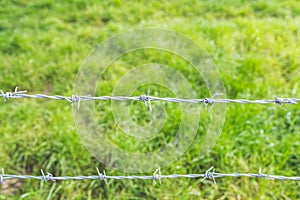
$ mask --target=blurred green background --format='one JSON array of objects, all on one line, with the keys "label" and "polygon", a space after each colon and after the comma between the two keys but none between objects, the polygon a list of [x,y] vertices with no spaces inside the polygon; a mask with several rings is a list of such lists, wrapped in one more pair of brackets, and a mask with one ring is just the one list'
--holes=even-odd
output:
[{"label": "blurred green background", "polygon": [[[33,93],[72,95],[77,72],[85,58],[96,45],[115,34],[141,27],[159,27],[173,29],[188,36],[203,46],[218,67],[229,98],[247,98],[251,99],[283,97],[299,97],[300,83],[300,1],[193,1],[108,1],[104,2],[79,0],[69,1],[15,1],[1,0],[0,5],[0,88],[10,92],[16,85]],[[300,114],[299,105],[234,105],[229,105],[223,132],[212,152],[204,158],[199,158],[199,143],[202,137],[197,137],[194,143],[186,153],[168,167],[162,169],[162,174],[181,173],[202,173],[211,166],[215,166],[217,172],[229,173],[236,172],[258,172],[260,167],[264,173],[292,176],[300,175]],[[95,167],[107,169],[93,158],[81,142],[76,130],[70,104],[64,101],[32,100],[12,100],[0,103],[0,166],[10,174],[27,174],[40,175],[41,168],[58,176],[71,176],[96,174]],[[201,184],[200,179],[185,179],[163,180],[163,185],[154,185],[152,181],[135,180],[109,181],[109,185],[99,181],[68,181],[53,183],[47,183],[31,180],[23,180],[8,181],[1,186],[0,199],[138,199],[142,198],[149,199],[293,199],[300,198],[300,182],[240,178],[224,178],[217,180],[217,186],[210,181]],[[126,57],[117,63],[119,68],[112,68],[110,76],[102,87],[101,94],[109,95],[115,80],[126,70],[126,66],[139,64],[138,58],[144,56],[145,61],[167,61],[188,75],[199,98],[207,97],[205,88],[198,87],[197,74],[185,72],[184,62],[166,55],[157,58],[155,53],[140,54]],[[103,107],[98,110],[105,114],[98,121],[104,126],[113,127],[113,120],[110,109]],[[148,119],[139,120],[143,113],[147,112],[147,108],[139,103],[133,103],[130,108],[142,111],[131,115],[141,123]],[[167,126],[159,140],[163,144],[171,139],[167,134],[175,127]],[[206,121],[208,113],[201,116],[199,133],[207,130]],[[180,116],[175,104],[166,109],[172,116]],[[108,175],[130,175],[119,171],[107,170]],[[162,88],[159,95],[172,95]],[[132,142],[120,141],[124,148]],[[137,91],[137,95],[146,90],[146,86]],[[153,86],[152,91],[160,91]]]}]

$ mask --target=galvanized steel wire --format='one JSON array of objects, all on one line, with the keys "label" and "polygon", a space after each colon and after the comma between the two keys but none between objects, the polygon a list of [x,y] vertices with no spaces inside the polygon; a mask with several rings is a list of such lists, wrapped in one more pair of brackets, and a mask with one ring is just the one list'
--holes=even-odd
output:
[{"label": "galvanized steel wire", "polygon": [[[79,96],[75,95],[69,96],[37,94],[27,94],[27,91],[19,91],[17,86],[13,92],[4,92],[0,89],[0,96],[6,101],[10,99],[23,99],[28,98],[41,99],[64,100],[70,102],[71,104],[78,103],[78,109],[81,102],[88,101],[99,101],[103,100],[124,101],[141,101],[148,105],[151,112],[151,101],[163,101],[177,103],[186,103],[203,104],[205,108],[209,105],[212,105],[216,103],[226,103],[249,104],[270,104],[274,103],[278,105],[287,104],[298,104],[300,100],[299,98],[281,98],[277,97],[273,99],[261,99],[257,100],[241,99],[220,99],[215,97],[222,94],[218,93],[213,95],[211,98],[195,99],[186,99],[163,97],[150,96],[148,91],[147,95],[133,96],[100,96],[96,97],[88,96]],[[41,170],[41,176],[25,175],[19,175],[5,174],[3,169],[0,175],[0,184],[5,184],[5,181],[11,179],[34,179],[42,181],[54,181],[87,180],[96,180],[98,179],[106,183],[110,179],[118,180],[127,179],[132,180],[136,179],[147,180],[153,180],[155,184],[158,180],[160,184],[162,179],[188,178],[193,179],[201,178],[202,180],[211,179],[216,184],[216,178],[233,177],[237,177],[260,178],[272,180],[300,181],[300,177],[295,176],[293,177],[277,175],[263,174],[260,169],[258,173],[216,173],[214,167],[210,167],[205,173],[199,174],[178,174],[162,175],[159,168],[155,171],[153,175],[144,175],[122,176],[107,176],[104,170],[102,174],[97,167],[97,175],[83,176],[54,176],[50,173],[45,174],[43,170]]]},{"label": "galvanized steel wire", "polygon": [[220,99],[214,97],[222,95],[221,93],[214,94],[211,98],[193,99],[187,99],[177,98],[163,97],[149,96],[149,90],[147,95],[133,96],[95,96],[97,97],[89,96],[80,96],[76,95],[68,96],[57,95],[35,94],[27,94],[27,91],[18,91],[18,87],[16,87],[15,91],[11,92],[4,92],[0,89],[0,96],[6,101],[10,99],[24,99],[28,98],[41,99],[64,100],[69,102],[73,105],[74,103],[78,103],[78,109],[81,102],[88,101],[103,101],[107,100],[120,101],[141,101],[148,105],[149,105],[151,111],[151,101],[163,101],[177,103],[187,103],[200,104],[204,104],[204,106],[212,105],[218,103],[226,103],[249,104],[270,104],[274,103],[278,105],[287,104],[297,104],[300,102],[300,98],[283,98],[277,97],[273,99],[260,99],[256,100],[244,99]]},{"label": "galvanized steel wire", "polygon": [[261,168],[258,173],[221,173],[215,172],[215,168],[211,166],[205,173],[199,174],[178,174],[162,175],[159,167],[152,175],[140,175],[118,176],[114,176],[106,175],[106,172],[101,173],[97,167],[97,175],[83,176],[54,176],[50,173],[45,174],[43,170],[41,170],[41,176],[25,175],[17,175],[5,174],[3,168],[0,177],[0,184],[5,184],[5,181],[11,179],[32,179],[49,182],[64,181],[87,180],[97,180],[104,181],[107,185],[109,179],[120,180],[126,179],[129,180],[139,179],[142,180],[153,180],[156,185],[157,181],[161,184],[163,179],[176,179],[180,178],[197,179],[201,178],[201,182],[207,179],[212,180],[216,185],[216,179],[220,178],[233,177],[237,178],[241,177],[256,178],[260,179],[277,180],[296,181],[300,181],[300,177],[294,176],[295,177],[290,176],[290,177],[286,176],[265,174],[261,173]]}]

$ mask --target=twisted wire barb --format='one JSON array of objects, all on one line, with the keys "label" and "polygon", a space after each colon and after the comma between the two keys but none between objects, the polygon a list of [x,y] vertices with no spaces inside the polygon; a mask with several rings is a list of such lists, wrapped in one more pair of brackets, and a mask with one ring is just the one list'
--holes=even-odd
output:
[{"label": "twisted wire barb", "polygon": [[160,167],[157,169],[156,170],[153,174],[153,179],[155,185],[156,183],[156,181],[159,180],[160,186],[162,184],[161,179],[161,174]]},{"label": "twisted wire barb", "polygon": [[95,97],[91,96],[83,96],[73,95],[69,97],[67,96],[56,95],[34,94],[26,94],[27,91],[18,91],[18,86],[13,92],[8,92],[4,93],[1,89],[0,92],[0,97],[4,98],[5,103],[8,99],[23,99],[27,98],[42,99],[63,100],[67,101],[73,105],[78,102],[78,110],[81,102],[86,101],[99,101],[103,100],[124,101],[142,101],[145,105],[149,107],[150,113],[152,110],[151,101],[163,101],[177,103],[186,103],[203,104],[205,109],[209,105],[213,106],[214,104],[219,103],[226,103],[249,104],[270,104],[274,103],[278,105],[289,104],[297,104],[300,102],[300,98],[283,98],[277,97],[274,99],[261,99],[257,100],[241,99],[230,99],[226,98],[224,99],[214,98],[217,96],[223,95],[222,93],[218,93],[214,94],[211,98],[195,99],[187,99],[177,98],[163,97],[149,96],[150,90],[148,89],[147,95],[133,96],[99,96]]},{"label": "twisted wire barb", "polygon": [[283,180],[296,181],[300,181],[300,177],[292,177],[277,175],[273,175],[265,174],[261,173],[261,168],[257,174],[253,173],[219,173],[215,172],[215,168],[211,166],[205,173],[201,174],[178,174],[162,175],[159,168],[155,171],[153,175],[143,176],[144,175],[136,176],[138,175],[130,176],[112,176],[106,175],[105,171],[103,171],[103,175],[96,167],[98,175],[84,176],[66,176],[56,177],[52,175],[49,171],[46,176],[42,169],[41,172],[43,176],[22,175],[13,175],[5,174],[3,169],[2,171],[0,184],[4,184],[5,180],[12,179],[32,179],[49,182],[61,181],[82,180],[99,180],[103,181],[108,185],[107,179],[121,180],[125,179],[129,180],[133,180],[137,179],[144,180],[153,180],[155,185],[157,180],[161,185],[161,179],[167,179],[188,178],[193,179],[202,178],[201,182],[207,179],[213,180],[214,184],[217,184],[215,179],[219,178],[230,177],[242,177],[255,178],[273,180]]}]

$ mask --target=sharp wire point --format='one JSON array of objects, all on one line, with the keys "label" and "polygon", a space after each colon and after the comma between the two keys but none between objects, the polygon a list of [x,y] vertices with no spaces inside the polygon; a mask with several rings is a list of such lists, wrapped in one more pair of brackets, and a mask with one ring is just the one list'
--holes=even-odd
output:
[{"label": "sharp wire point", "polygon": [[18,91],[18,87],[19,86],[15,87],[15,89],[13,93],[13,95],[22,94],[27,93],[27,91],[26,90],[22,91]]},{"label": "sharp wire point", "polygon": [[48,181],[56,182],[55,178],[54,177],[51,173],[50,174],[48,171],[46,176],[44,172],[41,168],[41,171],[42,177],[45,182],[50,182]]},{"label": "sharp wire point", "polygon": [[45,175],[43,170],[41,168],[41,172],[43,179],[43,180],[47,182],[47,179]]},{"label": "sharp wire point", "polygon": [[211,103],[211,99],[209,98],[204,98],[203,102],[204,108],[205,112],[207,108],[207,106]]},{"label": "sharp wire point", "polygon": [[283,101],[281,98],[276,97],[275,99],[275,103],[278,105],[282,105]]},{"label": "sharp wire point", "polygon": [[214,106],[215,103],[213,101],[216,96],[222,96],[225,94],[221,93],[215,93],[211,98],[211,107],[210,105],[209,112],[210,112]]},{"label": "sharp wire point", "polygon": [[221,96],[224,94],[222,93],[217,93],[213,94],[210,98],[204,98],[203,100],[204,110],[206,110],[208,105],[210,104],[211,105],[209,109],[209,113],[211,111],[214,105],[214,98],[217,96]]},{"label": "sharp wire point", "polygon": [[101,173],[100,172],[98,168],[96,168],[98,175],[100,180],[103,181],[107,184],[108,184],[106,176],[106,174],[105,170],[103,170],[103,174]]},{"label": "sharp wire point", "polygon": [[150,97],[150,93],[151,89],[149,87],[147,91],[148,100],[149,110],[151,114],[152,112],[152,107]]},{"label": "sharp wire point", "polygon": [[103,175],[105,183],[108,184],[105,170],[103,170]]},{"label": "sharp wire point", "polygon": [[144,102],[144,103],[148,108],[149,106],[149,111],[152,112],[152,108],[150,94],[149,96],[150,92],[150,88],[148,88],[147,93],[146,95],[140,95],[139,100],[142,100],[140,101]]},{"label": "sharp wire point", "polygon": [[0,175],[0,184],[5,184],[4,178],[5,174],[4,175],[4,170],[3,167]]},{"label": "sharp wire point", "polygon": [[46,179],[47,177],[48,181],[56,182],[56,180],[55,180],[53,175],[51,173],[47,172]]},{"label": "sharp wire point", "polygon": [[156,183],[157,179],[158,180],[161,186],[162,182],[161,181],[161,171],[159,166],[158,170],[157,168],[153,174],[153,180],[155,185]]},{"label": "sharp wire point", "polygon": [[80,107],[81,103],[80,105],[81,101],[81,98],[79,97],[78,96],[79,100],[78,98],[77,108],[78,112],[80,109]]},{"label": "sharp wire point", "polygon": [[259,168],[258,177],[261,178],[262,178],[263,174],[262,175],[262,170],[263,169]]},{"label": "sharp wire point", "polygon": [[77,95],[72,95],[70,99],[69,97],[69,100],[72,106],[74,106],[74,105],[77,101],[77,110],[79,110],[80,109],[81,97]]},{"label": "sharp wire point", "polygon": [[3,98],[5,103],[8,99],[15,97],[20,97],[21,99],[22,95],[23,94],[27,92],[28,91],[18,91],[18,87],[15,87],[14,92],[8,92],[4,93],[3,90],[0,90],[1,95]]},{"label": "sharp wire point", "polygon": [[219,92],[217,93],[215,93],[212,97],[213,100],[215,98],[213,97],[219,96],[223,96],[224,94]]},{"label": "sharp wire point", "polygon": [[259,168],[258,177],[259,178],[268,178],[269,176],[269,174],[266,174],[262,173],[262,168]]},{"label": "sharp wire point", "polygon": [[206,171],[202,180],[200,181],[202,182],[207,179],[212,179],[215,185],[216,183],[214,175],[215,169],[213,165],[212,167],[211,167]]}]

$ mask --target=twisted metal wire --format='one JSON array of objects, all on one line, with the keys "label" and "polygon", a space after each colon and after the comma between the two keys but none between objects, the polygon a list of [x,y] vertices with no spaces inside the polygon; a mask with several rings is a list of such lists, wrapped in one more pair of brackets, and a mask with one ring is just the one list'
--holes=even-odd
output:
[{"label": "twisted metal wire", "polygon": [[219,173],[215,172],[215,168],[211,166],[205,173],[201,174],[178,174],[162,175],[159,167],[152,175],[148,175],[120,176],[112,176],[106,175],[104,170],[102,174],[97,167],[97,175],[85,176],[66,176],[56,177],[48,172],[46,176],[44,172],[45,171],[41,170],[41,176],[23,175],[15,175],[5,174],[3,168],[0,177],[0,184],[5,184],[5,180],[12,179],[32,179],[49,182],[63,181],[86,180],[98,180],[103,181],[108,185],[108,179],[121,180],[125,179],[130,180],[138,179],[143,180],[153,180],[155,185],[158,180],[161,185],[162,183],[162,179],[169,179],[186,178],[193,179],[202,178],[201,181],[202,182],[207,179],[211,180],[216,184],[216,178],[233,177],[239,177],[258,178],[272,180],[300,181],[300,177],[290,177],[286,176],[265,174],[261,173],[261,168],[258,173]]},{"label": "twisted metal wire", "polygon": [[75,95],[69,96],[54,95],[36,94],[27,94],[26,95],[27,91],[19,91],[17,86],[13,92],[4,92],[0,89],[0,95],[4,100],[5,102],[10,99],[21,99],[30,98],[41,99],[64,100],[70,102],[72,105],[78,102],[78,110],[81,102],[86,101],[114,100],[115,101],[141,101],[145,103],[145,105],[149,106],[150,111],[152,111],[151,105],[151,101],[163,101],[177,103],[185,103],[204,104],[205,109],[208,105],[212,105],[216,103],[226,103],[249,104],[270,104],[274,103],[278,105],[287,104],[297,104],[300,102],[300,98],[283,98],[277,97],[274,99],[261,99],[257,100],[241,99],[217,99],[214,97],[219,96],[224,94],[218,93],[214,94],[211,98],[193,99],[184,99],[178,98],[162,97],[150,96],[148,91],[147,95],[133,96],[100,96],[96,97],[90,96],[79,96]]},{"label": "twisted metal wire", "polygon": [[[0,97],[3,97],[5,102],[10,99],[17,99],[32,98],[41,99],[64,100],[70,102],[72,105],[77,102],[79,107],[82,101],[112,100],[121,101],[143,101],[149,108],[152,112],[151,101],[164,101],[178,103],[187,103],[204,104],[205,109],[208,105],[212,105],[216,103],[228,103],[251,104],[269,104],[274,103],[278,105],[287,104],[297,104],[300,100],[299,98],[276,98],[272,100],[266,100],[230,99],[215,99],[214,97],[222,94],[218,93],[213,95],[211,98],[195,99],[186,99],[149,96],[150,89],[146,95],[128,97],[130,96],[101,96],[97,97],[72,95],[71,97],[56,95],[34,94],[30,95],[25,93],[28,91],[19,91],[17,86],[13,92],[4,92],[0,89]],[[260,169],[258,174],[252,173],[230,173],[226,174],[222,173],[216,173],[214,167],[210,167],[204,174],[180,174],[162,175],[159,167],[152,176],[108,176],[105,172],[101,173],[97,167],[97,175],[87,176],[70,176],[54,177],[49,171],[46,175],[42,169],[41,172],[42,176],[22,175],[13,175],[5,174],[3,168],[0,177],[0,184],[5,184],[5,180],[12,179],[33,179],[45,181],[53,181],[80,180],[93,180],[98,179],[105,182],[107,184],[107,179],[113,179],[118,180],[127,179],[134,180],[132,179],[153,180],[156,185],[157,180],[161,184],[161,179],[188,178],[202,178],[202,180],[211,179],[216,185],[216,178],[231,177],[239,177],[260,178],[274,180],[281,180],[300,181],[300,177],[292,177],[277,175],[262,174]]]}]

